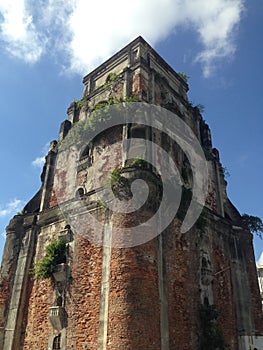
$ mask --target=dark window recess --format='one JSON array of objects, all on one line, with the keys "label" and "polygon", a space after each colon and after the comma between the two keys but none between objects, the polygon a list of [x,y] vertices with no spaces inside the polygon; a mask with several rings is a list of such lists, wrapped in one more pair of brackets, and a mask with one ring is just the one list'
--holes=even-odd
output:
[{"label": "dark window recess", "polygon": [[82,198],[84,195],[84,189],[83,188],[79,188],[76,193],[76,197],[78,198]]},{"label": "dark window recess", "polygon": [[55,337],[53,343],[53,348],[51,349],[56,350],[61,350],[61,334],[59,334],[59,335]]},{"label": "dark window recess", "polygon": [[88,146],[87,145],[81,154],[80,159],[81,160],[89,156],[90,151],[90,147]]},{"label": "dark window recess", "polygon": [[144,125],[138,124],[133,126],[132,126],[130,130],[130,137],[133,138],[139,138],[146,139],[146,129]]},{"label": "dark window recess", "polygon": [[207,268],[208,264],[206,258],[203,257],[202,260],[202,268]]},{"label": "dark window recess", "polygon": [[207,297],[204,297],[204,305],[208,306],[209,305],[209,301]]},{"label": "dark window recess", "polygon": [[62,304],[63,300],[61,296],[58,296],[57,299],[57,306],[62,306]]}]

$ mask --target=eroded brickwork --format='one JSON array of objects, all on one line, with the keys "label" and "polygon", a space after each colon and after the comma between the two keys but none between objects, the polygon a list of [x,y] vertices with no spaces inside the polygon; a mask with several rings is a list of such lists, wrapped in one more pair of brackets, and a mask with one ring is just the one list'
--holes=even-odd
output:
[{"label": "eroded brickwork", "polygon": [[29,350],[36,348],[39,349],[46,349],[48,344],[48,340],[50,335],[53,331],[50,323],[48,318],[49,312],[49,307],[53,305],[54,301],[54,295],[52,286],[50,281],[40,281],[36,280],[32,289],[31,294],[29,297],[28,314],[27,312],[26,329],[25,338],[22,345],[22,349]]},{"label": "eroded brickwork", "polygon": [[[108,349],[155,349],[160,347],[159,309],[158,302],[159,295],[158,292],[158,276],[156,264],[156,241],[146,244],[148,247],[132,248],[120,250],[115,249],[112,254],[110,291],[109,304],[109,318]],[[135,336],[128,336],[133,334]]]},{"label": "eroded brickwork", "polygon": [[216,232],[213,238],[212,249],[212,259],[214,275],[213,284],[214,300],[215,306],[216,304],[220,313],[219,323],[223,331],[225,343],[230,345],[232,349],[238,349],[237,336],[237,331],[236,308],[233,292],[232,273],[234,273],[232,263],[230,257],[229,250],[223,239],[223,234]]},{"label": "eroded brickwork", "polygon": [[197,348],[198,344],[198,337],[199,317],[198,313],[200,304],[199,285],[200,272],[199,271],[199,253],[196,247],[197,238],[196,233],[192,231],[185,235],[180,235],[180,225],[177,221],[165,231],[164,240],[164,251],[166,271],[166,276],[169,316],[169,343],[171,349],[180,349],[184,350]]},{"label": "eroded brickwork", "polygon": [[66,308],[68,317],[67,349],[84,349],[86,348],[93,350],[97,349],[98,330],[99,322],[100,295],[101,283],[102,259],[102,248],[93,245],[84,237],[77,237],[76,239],[74,253],[72,257],[74,261],[71,272],[72,274],[67,296]]}]

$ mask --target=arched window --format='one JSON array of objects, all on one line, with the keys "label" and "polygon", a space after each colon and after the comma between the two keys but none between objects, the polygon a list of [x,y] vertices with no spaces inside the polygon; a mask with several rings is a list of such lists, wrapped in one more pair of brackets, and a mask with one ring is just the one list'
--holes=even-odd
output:
[{"label": "arched window", "polygon": [[89,156],[90,152],[90,147],[88,144],[84,149],[80,156],[80,160],[81,160]]},{"label": "arched window", "polygon": [[79,198],[83,198],[83,197],[85,193],[84,189],[81,187],[76,191],[76,197]]},{"label": "arched window", "polygon": [[53,345],[52,350],[61,350],[61,334],[59,334],[59,335],[55,337],[53,341]]},{"label": "arched window", "polygon": [[89,144],[85,146],[81,152],[80,151],[79,162],[78,171],[83,170],[92,165],[92,161],[93,157],[92,158],[93,146],[91,142]]}]

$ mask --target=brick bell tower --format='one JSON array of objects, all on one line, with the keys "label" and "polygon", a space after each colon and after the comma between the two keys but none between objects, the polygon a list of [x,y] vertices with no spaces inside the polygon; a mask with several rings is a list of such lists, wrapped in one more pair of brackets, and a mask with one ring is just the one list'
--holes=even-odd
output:
[{"label": "brick bell tower", "polygon": [[[14,216],[6,230],[6,241],[2,262],[0,281],[0,349],[7,350],[57,349],[122,350],[166,350],[227,349],[236,350],[263,349],[263,318],[251,234],[242,224],[240,215],[227,196],[224,175],[218,152],[212,145],[209,127],[203,119],[198,108],[191,105],[187,98],[188,84],[149,45],[143,38],[139,37],[83,78],[84,90],[82,100],[70,104],[67,119],[61,125],[58,141],[51,142],[41,178],[42,185],[39,191],[25,207],[22,214]],[[173,119],[182,121],[198,141],[205,156],[208,177],[203,210],[196,222],[183,233],[181,229],[194,195],[195,173],[190,152],[186,153],[183,146],[161,129]],[[135,106],[142,103],[167,112],[167,119],[151,127],[146,122],[147,116],[133,123],[130,119],[99,131],[95,128],[103,124],[111,106],[118,113],[118,106]],[[169,173],[170,161],[163,160],[167,156],[172,159],[180,174],[178,196],[168,198],[169,205],[149,229],[145,225],[139,233],[139,241],[134,242],[134,231],[129,231],[128,244],[121,246],[124,229],[139,227],[156,213],[164,200],[164,183],[173,181]],[[142,178],[148,189],[145,203],[133,211],[116,211],[110,205],[112,199],[100,195],[110,190],[122,206],[134,197],[132,182]],[[151,236],[152,232],[176,205],[179,195],[178,209],[166,227],[158,234]],[[96,136],[85,143],[82,138],[88,127]],[[157,149],[147,147],[147,142],[159,145]],[[161,177],[155,163],[162,164]],[[140,139],[141,143],[131,144],[133,138]],[[137,194],[139,199],[146,194],[140,190]],[[161,156],[160,149],[165,150],[165,156]]]}]

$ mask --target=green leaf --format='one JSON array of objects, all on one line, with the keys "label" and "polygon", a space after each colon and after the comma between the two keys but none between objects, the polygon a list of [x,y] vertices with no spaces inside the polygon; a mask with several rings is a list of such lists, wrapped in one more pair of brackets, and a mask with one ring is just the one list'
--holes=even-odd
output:
[{"label": "green leaf", "polygon": [[262,240],[263,227],[263,223],[260,217],[244,214],[243,213],[242,218],[243,223],[251,232],[257,234]]}]

